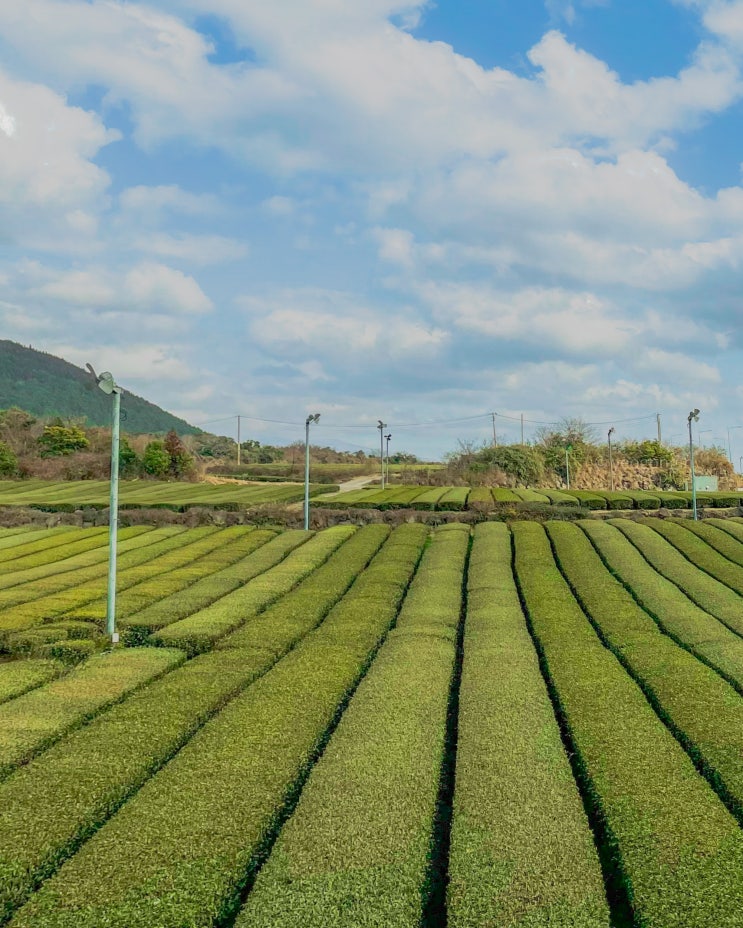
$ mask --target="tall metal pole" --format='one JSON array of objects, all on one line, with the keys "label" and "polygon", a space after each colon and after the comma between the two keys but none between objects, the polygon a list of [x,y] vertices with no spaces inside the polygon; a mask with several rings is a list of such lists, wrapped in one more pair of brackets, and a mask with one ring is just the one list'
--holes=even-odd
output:
[{"label": "tall metal pole", "polygon": [[241,417],[239,414],[237,417],[237,462],[238,468],[241,464],[241,437],[240,433]]},{"label": "tall metal pole", "polygon": [[304,529],[309,530],[309,486],[310,464],[310,444],[309,439],[310,423],[319,421],[320,414],[309,415],[306,419],[305,454],[304,502]]},{"label": "tall metal pole", "polygon": [[385,437],[386,443],[386,473],[387,481],[389,484],[389,443],[391,438],[391,434],[387,434]]},{"label": "tall metal pole", "polygon": [[381,478],[381,489],[385,490],[385,481],[384,458],[384,436],[383,431],[387,424],[380,419],[378,422],[378,426],[380,433],[380,456]]},{"label": "tall metal pole", "polygon": [[609,457],[610,477],[610,488],[613,493],[614,490],[613,460],[612,457],[612,446],[611,437],[615,430],[615,428],[611,427],[608,432],[608,453]]},{"label": "tall metal pole", "polygon": [[492,412],[493,439],[493,445],[496,449],[497,447],[496,421],[496,413]]},{"label": "tall metal pole", "polygon": [[117,559],[118,503],[119,463],[120,429],[120,409],[121,389],[115,385],[112,391],[113,399],[112,429],[111,466],[110,491],[109,526],[109,558],[106,623],[107,634],[115,645],[119,640],[119,635],[116,629],[116,581]]},{"label": "tall metal pole", "polygon": [[662,443],[661,420],[660,412],[656,414],[657,424],[657,440],[659,445],[663,444]]},{"label": "tall metal pole", "polygon": [[694,463],[694,451],[692,429],[692,421],[698,421],[698,409],[689,414],[688,418],[689,436],[690,460],[690,469],[691,481],[692,497],[693,517],[695,521],[698,518],[697,509]]}]

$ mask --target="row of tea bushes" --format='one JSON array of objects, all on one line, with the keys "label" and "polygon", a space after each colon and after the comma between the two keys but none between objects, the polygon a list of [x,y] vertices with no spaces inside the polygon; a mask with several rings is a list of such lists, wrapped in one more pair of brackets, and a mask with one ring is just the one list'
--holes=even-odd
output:
[{"label": "row of tea bushes", "polygon": [[[227,922],[239,900],[240,892],[276,827],[285,805],[304,780],[346,700],[357,685],[394,620],[429,533],[420,525],[397,528],[375,559],[325,621],[270,670],[214,717],[18,911],[10,924],[17,928],[99,927],[102,923],[112,928],[150,928],[154,925],[204,925]],[[267,653],[224,648],[206,656],[222,658],[233,654],[244,663],[251,652],[264,661]],[[5,843],[3,816],[5,805],[0,794],[0,842]]]},{"label": "row of tea bushes", "polygon": [[631,903],[636,923],[659,928],[731,928],[738,924],[743,903],[743,835],[736,821],[656,714],[640,688],[600,640],[556,566],[544,528],[534,523],[517,523],[513,526],[516,572],[532,628],[571,741],[597,821],[601,823],[604,840],[614,849],[614,865],[627,901]]}]

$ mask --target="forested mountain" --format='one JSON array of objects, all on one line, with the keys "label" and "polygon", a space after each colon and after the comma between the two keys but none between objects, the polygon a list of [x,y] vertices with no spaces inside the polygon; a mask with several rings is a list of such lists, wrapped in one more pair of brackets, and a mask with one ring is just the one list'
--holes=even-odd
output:
[{"label": "forested mountain", "polygon": [[[88,372],[58,357],[6,340],[0,340],[0,410],[15,406],[41,417],[85,418],[88,425],[110,426],[112,401],[98,389]],[[166,432],[172,429],[182,435],[201,431],[142,398],[125,390],[121,393],[122,429],[131,434]]]}]

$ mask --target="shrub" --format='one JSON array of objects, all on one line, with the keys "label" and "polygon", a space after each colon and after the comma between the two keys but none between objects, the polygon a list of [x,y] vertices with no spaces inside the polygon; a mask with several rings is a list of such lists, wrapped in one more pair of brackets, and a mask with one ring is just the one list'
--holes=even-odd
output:
[{"label": "shrub", "polygon": [[604,840],[609,840],[614,862],[631,891],[633,914],[637,922],[673,928],[708,928],[712,925],[734,925],[743,904],[743,837],[737,823],[695,769],[691,760],[652,709],[641,690],[599,640],[556,567],[544,529],[531,523],[514,525],[516,572],[528,613],[595,812],[605,824]]},{"label": "shrub", "polygon": [[640,604],[658,623],[665,632],[738,686],[743,688],[743,640],[710,614],[692,602],[678,586],[659,574],[616,527],[599,521],[580,523],[580,527],[588,536],[611,572],[623,582]]},{"label": "shrub", "polygon": [[82,428],[78,426],[64,426],[60,424],[52,424],[44,427],[43,434],[39,437],[38,442],[41,447],[41,455],[47,457],[66,455],[89,447],[89,441]]},{"label": "shrub", "polygon": [[709,545],[706,539],[685,527],[692,523],[688,520],[652,520],[649,526],[665,538],[695,565],[739,594],[743,596],[743,568],[738,564],[733,563]]},{"label": "shrub", "polygon": [[6,442],[0,440],[0,476],[4,477],[13,476],[16,474],[18,467],[18,459]]},{"label": "shrub", "polygon": [[675,583],[696,604],[713,615],[738,634],[743,634],[743,617],[741,613],[740,596],[722,583],[698,569],[657,532],[647,525],[641,525],[629,520],[610,520],[638,549],[658,573]]},{"label": "shrub", "polygon": [[505,525],[492,523],[476,527],[468,574],[468,600],[459,711],[459,725],[447,905],[450,926],[530,924],[585,928],[609,924],[601,872],[592,838],[521,607],[511,568],[511,537]]},{"label": "shrub", "polygon": [[[241,885],[275,827],[285,800],[302,782],[340,707],[363,675],[370,658],[393,621],[404,593],[396,584],[404,574],[413,575],[427,532],[418,525],[398,528],[364,575],[368,581],[360,587],[370,594],[369,579],[377,586],[377,595],[363,596],[357,604],[351,591],[322,624],[245,693],[238,696],[209,723],[52,878],[14,918],[18,926],[99,926],[103,916],[109,925],[148,928],[155,924],[206,924],[224,920],[235,910]],[[13,835],[3,820],[6,804],[0,803],[0,860],[18,828],[18,809],[12,814]],[[239,656],[243,662],[254,655],[265,663],[266,654],[225,649],[207,657]],[[109,877],[101,879],[100,860],[106,858]],[[11,899],[22,900],[28,882]],[[157,835],[157,840],[142,841],[144,835]]]},{"label": "shrub", "polygon": [[153,441],[146,446],[142,460],[142,467],[145,473],[151,476],[158,477],[163,477],[168,474],[170,467],[170,458],[161,441]]},{"label": "shrub", "polygon": [[[183,661],[184,655],[177,651],[161,651],[154,649],[115,650],[89,660],[80,667],[61,678],[0,706],[0,778],[64,734],[143,684],[172,669]],[[95,645],[91,640],[64,641],[64,646],[74,650],[80,646],[94,645],[82,649],[86,657],[92,655]]]},{"label": "shrub", "polygon": [[24,659],[0,663],[0,704],[16,698],[57,677],[63,672],[64,668],[58,661],[42,659]]}]

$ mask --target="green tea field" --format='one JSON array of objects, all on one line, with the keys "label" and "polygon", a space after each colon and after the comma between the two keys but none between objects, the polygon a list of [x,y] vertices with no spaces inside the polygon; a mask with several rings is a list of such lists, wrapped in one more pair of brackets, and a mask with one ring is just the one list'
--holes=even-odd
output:
[{"label": "green tea field", "polygon": [[106,528],[0,529],[0,924],[12,928],[698,928],[738,928],[743,915],[743,519],[626,519],[443,525],[342,525],[316,532],[246,527],[129,526],[119,532],[118,623],[123,643],[111,650],[105,636]]},{"label": "green tea field", "polygon": [[[119,500],[122,508],[165,507],[175,509],[202,506],[221,508],[244,508],[265,503],[290,503],[302,501],[305,487],[300,483],[280,485],[263,485],[255,486],[230,483],[220,484],[177,482],[162,482],[146,480],[121,480],[119,487]],[[0,506],[23,506],[72,510],[87,507],[107,508],[109,501],[109,480],[53,481],[30,480],[0,480]],[[310,496],[330,492],[338,488],[331,485],[310,485]]]}]

